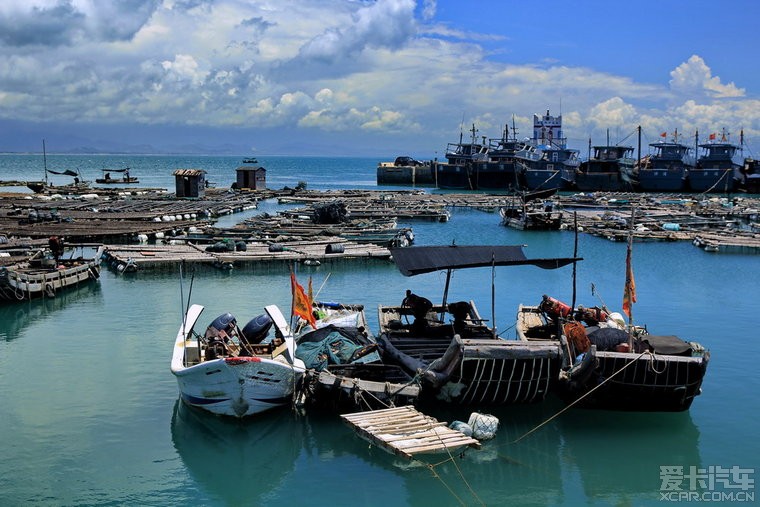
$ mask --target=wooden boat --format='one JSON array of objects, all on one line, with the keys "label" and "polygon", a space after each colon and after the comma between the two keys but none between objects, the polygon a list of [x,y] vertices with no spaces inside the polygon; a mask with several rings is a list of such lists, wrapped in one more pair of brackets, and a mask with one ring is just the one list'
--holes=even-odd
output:
[{"label": "wooden boat", "polygon": [[336,303],[314,302],[314,314],[319,317],[316,321],[317,328],[304,326],[297,338],[298,348],[297,357],[303,361],[307,369],[303,384],[304,403],[313,407],[354,411],[358,409],[377,409],[409,404],[415,401],[420,391],[419,385],[399,366],[382,362],[374,336],[369,332],[363,305],[344,305]]},{"label": "wooden boat", "polygon": [[[242,330],[238,328],[235,317],[228,313],[218,317],[209,325],[204,334],[200,334],[193,329],[204,308],[194,303],[188,310],[177,334],[170,369],[177,379],[181,400],[188,405],[200,408],[216,414],[241,418],[290,404],[297,386],[305,370],[303,362],[295,356],[296,344],[293,334],[278,307],[272,305],[265,307],[265,313],[251,320]],[[268,339],[268,332],[274,323],[275,335]]]},{"label": "wooden boat", "polygon": [[[130,176],[130,167],[120,169],[102,169],[104,174],[102,178],[95,179],[95,182],[99,184],[130,184],[139,183],[138,178]],[[112,178],[110,173],[118,173],[122,174],[122,178]]]},{"label": "wooden boat", "polygon": [[[499,212],[502,219],[502,225],[522,230],[559,230],[562,223],[563,213],[558,203],[550,200],[546,200],[538,201],[527,193],[522,193],[517,200],[515,197],[508,205],[500,208]],[[556,192],[556,188],[551,190],[550,195]]]},{"label": "wooden boat", "polygon": [[59,291],[98,279],[100,275],[100,264],[104,246],[100,245],[88,254],[84,247],[62,247],[56,254],[49,248],[39,250],[27,260],[8,266],[0,267],[0,301],[19,301],[42,297],[54,298]]},{"label": "wooden boat", "polygon": [[631,216],[626,263],[626,279],[623,302],[623,309],[630,321],[626,324],[621,314],[610,312],[606,307],[576,308],[544,295],[541,304],[536,307],[520,307],[517,322],[518,334],[560,341],[566,358],[556,392],[570,404],[594,408],[637,411],[686,411],[700,391],[711,353],[696,342],[688,342],[676,336],[650,334],[647,328],[633,325],[632,309],[636,296],[631,259],[634,213],[634,208]]},{"label": "wooden boat", "polygon": [[[620,314],[609,314],[604,308],[580,308],[563,318],[543,304],[536,306],[521,306],[518,312],[517,328],[519,334],[529,337],[563,341],[563,351],[568,358],[570,367],[564,370],[556,386],[558,394],[568,403],[577,403],[580,407],[614,410],[643,411],[686,411],[700,391],[710,355],[701,345],[672,336],[650,335],[645,327],[624,325]],[[586,346],[566,336],[568,328],[563,326],[569,322],[576,324],[589,341]]]},{"label": "wooden boat", "polygon": [[433,398],[457,404],[477,404],[496,405],[533,402],[544,399],[561,369],[562,351],[558,340],[529,341],[524,339],[508,340],[499,338],[480,315],[473,301],[446,302],[451,274],[454,269],[465,268],[518,265],[533,265],[548,269],[561,267],[580,259],[573,258],[527,259],[520,246],[429,246],[390,250],[401,273],[408,276],[440,270],[447,270],[447,281],[442,304],[436,305],[407,291],[407,298],[398,306],[378,306],[379,331],[378,342],[387,361],[397,363],[409,373],[421,377],[423,398]]}]

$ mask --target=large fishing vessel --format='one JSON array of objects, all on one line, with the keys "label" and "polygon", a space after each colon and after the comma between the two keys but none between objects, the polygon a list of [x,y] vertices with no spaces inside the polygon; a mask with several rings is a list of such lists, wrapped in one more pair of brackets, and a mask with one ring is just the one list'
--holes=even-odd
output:
[{"label": "large fishing vessel", "polygon": [[575,182],[577,189],[584,192],[592,191],[633,191],[637,185],[634,169],[635,161],[632,157],[633,147],[628,146],[612,145],[608,141],[606,145],[593,146],[593,156],[581,164],[576,174]]},{"label": "large fishing vessel", "polygon": [[[639,189],[643,191],[681,191],[685,189],[687,176],[694,165],[693,157],[689,156],[689,148],[678,141],[678,133],[676,129],[672,141],[662,141],[648,144],[653,151],[639,167],[638,175]],[[667,137],[665,132],[661,137]]]},{"label": "large fishing vessel", "polygon": [[476,178],[475,163],[487,160],[488,148],[484,137],[482,142],[478,141],[476,128],[474,124],[470,130],[471,138],[469,143],[463,142],[463,133],[460,131],[460,138],[458,143],[448,143],[445,155],[447,163],[439,163],[435,166],[437,186],[444,189],[465,189],[474,190],[478,188]]},{"label": "large fishing vessel", "polygon": [[697,145],[702,149],[695,168],[689,170],[688,183],[689,189],[696,192],[731,192],[734,188],[736,179],[740,177],[739,170],[741,166],[733,160],[739,147],[728,141],[726,131],[722,132],[721,140],[717,140],[717,134],[710,134],[709,142]]}]

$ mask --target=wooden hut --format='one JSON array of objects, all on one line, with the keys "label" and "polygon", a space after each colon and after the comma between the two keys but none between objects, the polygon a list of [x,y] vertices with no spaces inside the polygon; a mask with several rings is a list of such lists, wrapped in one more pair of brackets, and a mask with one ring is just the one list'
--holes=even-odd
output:
[{"label": "wooden hut", "polygon": [[262,190],[266,189],[266,169],[262,167],[240,166],[242,167],[237,168],[237,176],[236,178],[237,188],[241,189]]},{"label": "wooden hut", "polygon": [[177,169],[172,173],[175,177],[176,197],[185,197],[196,198],[204,196],[206,184],[205,177],[206,171],[198,169]]}]

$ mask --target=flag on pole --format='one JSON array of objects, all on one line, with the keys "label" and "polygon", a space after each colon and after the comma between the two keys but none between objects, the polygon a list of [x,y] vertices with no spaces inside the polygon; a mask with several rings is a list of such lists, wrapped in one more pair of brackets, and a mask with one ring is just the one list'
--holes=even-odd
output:
[{"label": "flag on pole", "polygon": [[660,135],[661,137],[666,138],[667,136],[667,132],[662,132]]},{"label": "flag on pole", "polygon": [[714,140],[716,139],[716,135],[715,133],[711,133],[709,136],[709,140]]},{"label": "flag on pole", "polygon": [[634,277],[632,267],[632,238],[629,238],[626,261],[626,277],[624,291],[623,301],[622,305],[623,311],[631,320],[632,310],[632,304],[636,302],[636,290]]},{"label": "flag on pole", "polygon": [[310,298],[305,292],[303,287],[298,283],[293,272],[291,270],[291,285],[293,301],[292,306],[292,313],[304,319],[314,328],[316,328],[316,321],[312,311],[312,303]]}]

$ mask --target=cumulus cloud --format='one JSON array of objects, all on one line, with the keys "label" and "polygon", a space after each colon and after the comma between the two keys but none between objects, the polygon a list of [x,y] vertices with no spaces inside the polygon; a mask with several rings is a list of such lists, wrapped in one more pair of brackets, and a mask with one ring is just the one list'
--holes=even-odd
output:
[{"label": "cumulus cloud", "polygon": [[645,82],[599,69],[543,61],[520,65],[494,53],[488,42],[505,36],[476,32],[476,27],[435,22],[438,7],[435,0],[401,0],[250,2],[235,0],[6,0],[0,3],[0,117],[27,122],[65,121],[73,127],[79,122],[106,123],[135,122],[146,125],[202,125],[221,128],[284,128],[313,137],[316,131],[357,137],[366,132],[367,144],[376,145],[380,134],[431,153],[458,139],[460,127],[475,122],[481,136],[497,137],[515,114],[521,137],[531,133],[533,111],[559,113],[561,100],[565,134],[572,140],[599,139],[610,129],[626,133],[638,124],[661,131],[674,128],[718,128],[722,122],[760,132],[760,107],[742,89],[715,76],[702,58],[695,55],[666,74]]},{"label": "cumulus cloud", "polygon": [[414,17],[415,2],[411,0],[380,0],[357,10],[352,16],[352,22],[344,26],[331,27],[309,41],[300,50],[301,59],[329,62],[349,57],[368,48],[380,48],[399,49],[414,35],[416,28]]},{"label": "cumulus cloud", "polygon": [[715,98],[736,97],[741,97],[745,95],[745,90],[736,86],[733,82],[727,84],[723,84],[718,76],[712,76],[711,70],[702,58],[694,54],[685,62],[680,65],[671,72],[670,86],[673,91],[685,94],[703,93]]},{"label": "cumulus cloud", "polygon": [[86,39],[108,42],[129,40],[144,26],[160,3],[159,0],[6,0],[0,6],[0,44],[11,47],[70,45],[78,41]]}]

